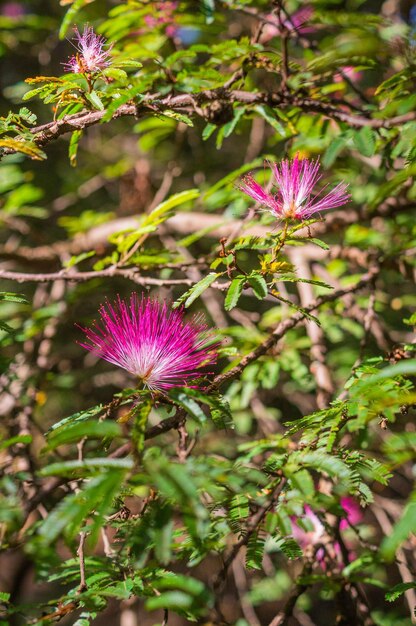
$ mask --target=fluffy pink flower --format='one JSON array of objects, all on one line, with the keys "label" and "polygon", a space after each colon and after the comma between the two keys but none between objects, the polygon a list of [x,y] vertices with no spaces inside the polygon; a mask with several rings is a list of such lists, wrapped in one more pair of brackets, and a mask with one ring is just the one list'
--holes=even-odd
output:
[{"label": "fluffy pink flower", "polygon": [[99,323],[94,323],[92,328],[81,328],[89,341],[79,344],[97,356],[126,370],[138,378],[141,383],[151,390],[164,390],[187,385],[189,380],[202,375],[197,371],[205,365],[215,362],[217,344],[213,343],[213,334],[207,331],[207,327],[199,316],[188,322],[184,320],[184,310],[170,310],[167,304],[133,293],[128,303],[119,297],[113,304],[108,301],[100,307],[99,311],[101,319]]},{"label": "fluffy pink flower", "polygon": [[277,192],[273,194],[268,193],[250,176],[245,177],[240,187],[242,191],[270,210],[272,214],[281,219],[293,219],[304,220],[321,211],[328,210],[345,204],[350,199],[346,183],[340,183],[325,194],[326,187],[317,193],[313,194],[314,188],[317,183],[322,177],[319,173],[320,166],[319,161],[305,159],[301,160],[296,156],[292,161],[284,160],[279,165],[274,162],[271,166],[277,186]]},{"label": "fluffy pink flower", "polygon": [[76,26],[74,29],[77,43],[73,44],[78,52],[70,58],[68,62],[63,64],[66,71],[74,73],[93,73],[101,71],[110,65],[109,59],[111,46],[106,49],[104,47],[106,43],[105,37],[95,34],[92,27],[85,26],[82,36]]}]

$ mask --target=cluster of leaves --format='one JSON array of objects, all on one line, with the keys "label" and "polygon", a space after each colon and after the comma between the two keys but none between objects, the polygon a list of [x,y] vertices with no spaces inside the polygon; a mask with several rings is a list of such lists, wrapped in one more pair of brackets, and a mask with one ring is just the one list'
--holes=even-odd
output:
[{"label": "cluster of leaves", "polygon": [[[47,590],[44,602],[25,579],[11,581],[0,594],[0,623],[44,625],[61,619],[78,626],[108,623],[107,605],[117,600],[120,612],[140,598],[157,623],[173,612],[186,621],[247,624],[257,612],[261,623],[309,614],[308,620],[402,626],[414,612],[414,578],[410,552],[415,515],[414,465],[416,444],[413,425],[416,364],[410,331],[415,326],[413,280],[416,234],[410,213],[415,203],[414,49],[406,22],[364,12],[360,2],[313,1],[306,31],[291,24],[303,3],[236,0],[185,1],[116,3],[105,16],[100,2],[73,0],[59,21],[30,14],[27,6],[17,18],[0,13],[6,35],[0,34],[0,54],[7,70],[17,40],[27,47],[31,66],[3,91],[13,111],[0,118],[1,255],[6,277],[26,284],[9,283],[0,294],[1,396],[5,409],[0,448],[1,477],[0,536],[5,554],[22,552]],[[129,377],[81,355],[74,323],[88,323],[105,297],[138,289],[138,284],[188,310],[205,309],[223,338],[213,384],[202,389],[180,388],[157,394],[130,388]],[[345,180],[350,186],[352,205],[332,218],[280,224],[235,188],[239,178],[250,172],[269,190],[272,184],[262,162],[295,155],[321,158],[325,180]],[[108,66],[94,72],[64,73],[65,51],[58,41],[71,36],[73,22],[94,24],[111,46]],[[223,598],[236,585],[240,601],[229,608]],[[357,519],[351,518],[346,501],[358,509]],[[44,0],[45,13],[58,11]],[[44,43],[45,27],[54,34]]]}]

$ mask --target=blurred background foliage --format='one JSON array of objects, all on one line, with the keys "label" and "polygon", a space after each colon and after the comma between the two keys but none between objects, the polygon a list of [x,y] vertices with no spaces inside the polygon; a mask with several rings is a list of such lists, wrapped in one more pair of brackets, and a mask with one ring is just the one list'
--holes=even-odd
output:
[{"label": "blurred background foliage", "polygon": [[[171,2],[37,1],[0,4],[0,192],[0,253],[1,431],[2,501],[0,507],[2,624],[157,624],[209,623],[250,624],[403,626],[415,621],[414,546],[415,514],[414,491],[414,293],[416,116],[414,27],[416,12],[413,2],[346,0],[289,1],[211,0]],[[145,290],[160,298],[185,303],[191,312],[203,311],[224,342],[215,375],[236,365],[270,335],[281,322],[328,292],[328,287],[348,292],[312,312],[320,320],[289,328],[278,344],[239,372],[211,395],[187,391],[153,407],[148,416],[150,429],[182,407],[187,413],[186,441],[193,449],[180,449],[176,427],[146,441],[139,468],[132,462],[127,411],[138,402],[131,377],[81,350],[78,324],[90,324],[104,299]],[[346,181],[352,198],[348,207],[313,221],[287,241],[279,256],[280,267],[270,268],[270,242],[279,237],[280,227],[237,189],[240,176],[252,171],[260,183],[271,184],[266,161],[295,156],[321,159],[325,184]],[[64,72],[63,65],[73,53],[73,25],[91,25],[112,44],[112,62],[90,89],[84,77]],[[30,129],[82,113],[103,115],[104,122],[34,141]],[[360,292],[353,287],[371,268],[376,272]],[[51,274],[79,272],[73,282]],[[80,560],[85,560],[86,582],[80,582]],[[266,94],[254,101],[244,94]],[[175,105],[181,94],[192,99]]]}]

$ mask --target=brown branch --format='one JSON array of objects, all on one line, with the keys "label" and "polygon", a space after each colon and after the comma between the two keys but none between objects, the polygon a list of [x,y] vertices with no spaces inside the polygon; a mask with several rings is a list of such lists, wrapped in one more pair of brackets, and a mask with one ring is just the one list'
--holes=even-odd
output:
[{"label": "brown branch", "polygon": [[83,591],[87,590],[86,578],[85,569],[85,562],[84,549],[87,533],[81,530],[80,537],[79,546],[77,550],[77,554],[79,558],[80,574],[80,583],[78,589],[78,593],[82,593]]},{"label": "brown branch", "polygon": [[242,612],[249,626],[261,626],[260,622],[257,616],[253,606],[248,597],[248,585],[246,572],[243,559],[241,558],[236,558],[232,564],[232,570]]},{"label": "brown branch", "polygon": [[[310,370],[314,377],[316,382],[316,402],[319,409],[327,407],[330,399],[334,391],[334,385],[330,368],[327,366],[325,358],[326,354],[326,345],[324,333],[321,327],[316,322],[311,322],[307,327],[307,333],[311,342],[310,355],[311,359]],[[310,269],[309,264],[302,254],[302,249],[295,247],[291,252],[291,259],[301,276],[306,279],[312,279],[312,275]],[[313,299],[313,286],[309,283],[299,282],[297,285],[301,306],[305,308]]]},{"label": "brown branch", "polygon": [[288,621],[292,615],[296,605],[297,601],[302,594],[307,590],[308,586],[307,585],[298,584],[294,588],[289,597],[284,607],[273,619],[268,626],[286,626],[288,623]]},{"label": "brown branch", "polygon": [[[134,117],[139,118],[149,114],[162,114],[166,110],[185,111],[188,115],[204,117],[205,113],[201,105],[212,102],[216,100],[245,105],[265,104],[272,107],[299,107],[302,111],[320,114],[339,122],[344,122],[355,128],[366,127],[375,128],[391,128],[416,119],[416,112],[411,112],[388,119],[372,118],[346,113],[330,103],[309,98],[299,94],[252,92],[220,88],[213,90],[207,90],[194,95],[182,94],[174,96],[170,95],[161,98],[158,94],[147,95],[140,104],[122,104],[113,115],[112,119],[123,117]],[[102,121],[107,111],[85,111],[65,116],[61,119],[31,129],[33,140],[39,147],[44,147],[61,136],[77,130],[83,130]],[[15,154],[16,150],[9,148],[3,148],[1,155]],[[200,105],[195,107],[195,101]]]},{"label": "brown branch", "polygon": [[[368,273],[364,274],[360,280],[354,285],[339,289],[320,297],[315,300],[302,311],[298,311],[282,322],[278,324],[274,332],[270,334],[268,338],[255,349],[241,359],[240,363],[224,373],[217,375],[205,391],[208,394],[216,391],[226,382],[240,375],[247,366],[264,354],[284,336],[288,331],[307,319],[308,315],[325,304],[333,301],[348,294],[358,291],[373,281],[378,274],[380,270],[378,266],[373,266]],[[167,418],[146,431],[145,438],[149,439],[153,438],[178,426],[186,413],[182,410],[178,410],[174,416]]]},{"label": "brown branch", "polygon": [[241,548],[249,543],[251,537],[263,521],[268,511],[272,508],[287,482],[287,479],[283,477],[273,491],[271,499],[263,505],[249,518],[243,535],[239,541],[234,545],[229,555],[224,561],[222,569],[215,578],[213,584],[214,589],[218,589],[225,579],[228,570],[239,553]]},{"label": "brown branch", "polygon": [[[195,281],[186,278],[180,279],[159,279],[141,276],[136,270],[125,270],[113,268],[100,271],[70,272],[63,271],[51,273],[26,273],[14,272],[0,269],[0,279],[11,280],[21,283],[30,282],[43,283],[52,282],[56,280],[62,280],[68,282],[83,282],[97,278],[122,277],[130,280],[139,285],[144,286],[170,287],[177,286],[193,286]],[[222,283],[216,281],[210,286],[223,291],[229,287],[229,281]]]},{"label": "brown branch", "polygon": [[[62,241],[34,248],[19,245],[13,246],[7,244],[0,247],[0,257],[31,263],[47,263],[58,260],[62,255],[75,255],[103,246],[109,246],[108,238],[114,233],[133,229],[137,229],[139,221],[132,216],[111,221],[91,229],[86,234],[78,236],[72,241]],[[370,213],[365,208],[334,211],[325,216],[325,221],[313,224],[309,229],[315,237],[339,230],[353,224],[359,223],[377,216],[387,217],[415,208],[415,201],[399,198],[391,198],[380,204],[378,208]],[[217,239],[230,237],[234,232],[240,233],[244,220],[230,220],[219,215],[208,215],[202,212],[192,212],[188,213],[179,213],[166,221],[160,228],[160,233],[171,232],[182,235],[188,235],[200,229],[209,229],[206,236]],[[244,235],[266,236],[272,228],[257,224],[247,225],[244,231]],[[310,236],[308,228],[304,227],[296,233],[296,237],[306,237]]]},{"label": "brown branch", "polygon": [[98,271],[75,272],[66,270],[50,273],[23,273],[4,270],[0,270],[0,278],[7,280],[12,280],[21,283],[28,282],[45,283],[57,280],[62,280],[68,282],[84,282],[96,278],[121,277],[129,279],[142,286],[164,286],[183,285],[190,286],[194,283],[189,279],[179,279],[165,280],[141,276],[134,270],[125,270],[112,268]]},{"label": "brown branch", "polygon": [[217,376],[207,389],[207,393],[214,391],[225,382],[237,376],[252,362],[264,354],[291,329],[307,318],[309,313],[313,312],[324,304],[331,302],[347,294],[358,291],[373,281],[375,277],[379,274],[379,266],[374,266],[368,273],[364,274],[358,282],[354,285],[339,289],[323,296],[319,297],[301,311],[298,311],[278,325],[274,332],[261,344],[254,350],[241,359],[240,363],[224,373]]}]

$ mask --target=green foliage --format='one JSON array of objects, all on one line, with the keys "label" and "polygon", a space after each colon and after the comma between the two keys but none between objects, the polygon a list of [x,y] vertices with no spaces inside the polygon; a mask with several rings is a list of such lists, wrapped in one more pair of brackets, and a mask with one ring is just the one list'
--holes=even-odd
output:
[{"label": "green foliage", "polygon": [[[330,623],[404,626],[414,612],[411,552],[415,531],[415,351],[411,333],[416,322],[414,286],[416,137],[414,37],[406,3],[367,14],[367,3],[330,0],[310,3],[257,0],[98,3],[85,0],[41,1],[37,3],[5,3],[0,8],[3,116],[0,120],[1,261],[0,324],[1,365],[0,388],[0,536],[11,583],[0,595],[0,626],[60,622],[88,626],[106,619],[109,602],[115,624],[123,611],[133,611],[142,623],[270,623],[270,603],[278,603],[273,622],[325,619]],[[203,316],[220,341],[217,362],[201,368],[187,386],[156,391],[138,387],[134,359],[103,361],[99,348],[85,354],[78,325],[93,324],[102,301],[128,297],[133,290]],[[292,212],[301,195],[322,197],[340,182],[348,184],[350,203],[303,219],[279,219],[267,204],[282,202],[269,163],[297,156],[320,161],[321,169],[312,194],[299,183],[284,209]],[[75,51],[69,43],[74,25],[89,25],[104,37],[109,63],[70,74],[62,64]],[[264,205],[241,191],[241,180],[249,173],[270,197]],[[145,346],[146,364],[166,366],[169,350]],[[31,577],[12,578],[23,562]],[[142,339],[129,334],[123,348]]]}]

